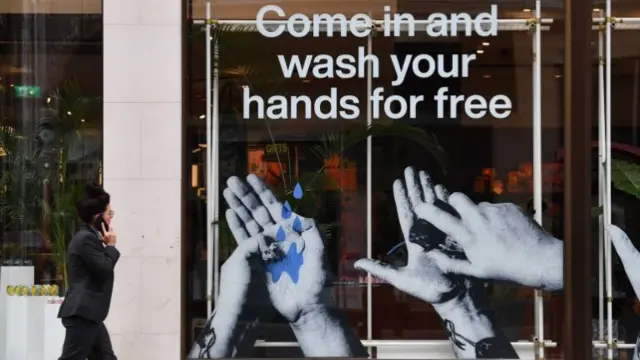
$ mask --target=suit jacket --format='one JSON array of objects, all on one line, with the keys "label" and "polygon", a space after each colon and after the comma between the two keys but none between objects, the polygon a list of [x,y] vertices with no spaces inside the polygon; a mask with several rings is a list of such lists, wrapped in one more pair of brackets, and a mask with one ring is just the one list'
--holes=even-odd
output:
[{"label": "suit jacket", "polygon": [[69,287],[58,314],[58,318],[73,317],[80,317],[90,321],[103,322],[107,317],[111,302],[114,278],[114,268],[120,256],[119,250],[112,246],[105,246],[98,232],[84,223],[68,245],[67,262],[69,281]]}]

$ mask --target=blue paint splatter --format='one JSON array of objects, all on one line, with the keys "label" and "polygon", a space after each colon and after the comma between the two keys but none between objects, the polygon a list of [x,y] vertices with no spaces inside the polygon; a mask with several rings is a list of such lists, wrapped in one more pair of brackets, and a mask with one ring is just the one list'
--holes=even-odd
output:
[{"label": "blue paint splatter", "polygon": [[286,235],[285,231],[282,226],[280,226],[277,231],[276,236],[276,241],[280,242],[285,240],[286,239]]},{"label": "blue paint splatter", "polygon": [[282,214],[281,214],[283,219],[288,219],[290,218],[292,214],[292,210],[290,205],[288,201],[285,201],[284,205],[282,209]]},{"label": "blue paint splatter", "polygon": [[302,227],[302,223],[299,217],[298,218],[297,216],[292,225],[293,230],[298,232],[302,232],[303,231]]},{"label": "blue paint splatter", "polygon": [[280,279],[283,273],[287,273],[294,284],[297,284],[299,280],[300,269],[304,262],[302,254],[297,252],[297,243],[292,243],[283,259],[277,262],[267,264],[266,271],[271,274],[274,282],[278,282]]},{"label": "blue paint splatter", "polygon": [[301,183],[297,183],[294,188],[293,195],[294,198],[299,200],[300,199],[303,197],[303,190],[300,184]]}]

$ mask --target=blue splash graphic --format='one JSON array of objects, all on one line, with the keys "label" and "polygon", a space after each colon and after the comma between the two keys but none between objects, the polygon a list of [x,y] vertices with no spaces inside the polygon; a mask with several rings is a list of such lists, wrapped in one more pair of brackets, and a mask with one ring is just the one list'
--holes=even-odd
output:
[{"label": "blue splash graphic", "polygon": [[288,201],[285,201],[285,202],[282,209],[282,214],[281,214],[283,219],[288,219],[290,218],[292,214],[292,210],[291,206]]},{"label": "blue splash graphic", "polygon": [[276,241],[281,242],[285,240],[286,239],[286,235],[285,231],[282,226],[280,226],[277,231],[276,236]]},{"label": "blue splash graphic", "polygon": [[292,225],[293,230],[298,232],[302,232],[303,231],[302,227],[302,223],[299,217],[298,218],[297,216]]},{"label": "blue splash graphic", "polygon": [[302,253],[298,253],[296,243],[292,243],[284,258],[280,261],[267,264],[266,271],[271,274],[274,282],[278,282],[280,279],[283,273],[287,273],[294,284],[297,284],[299,280],[300,269],[304,262]]},{"label": "blue splash graphic", "polygon": [[293,193],[293,197],[296,199],[302,199],[303,195],[303,190],[300,184],[301,183],[297,183],[294,188]]}]

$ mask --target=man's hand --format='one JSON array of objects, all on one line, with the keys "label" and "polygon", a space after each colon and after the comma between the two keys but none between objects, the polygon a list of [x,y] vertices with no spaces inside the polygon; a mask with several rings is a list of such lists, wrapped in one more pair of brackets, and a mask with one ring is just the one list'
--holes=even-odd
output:
[{"label": "man's hand", "polygon": [[104,241],[106,245],[115,246],[117,241],[117,235],[113,227],[111,225],[108,231],[103,222],[101,226],[102,227],[101,232],[103,237],[103,241]]}]

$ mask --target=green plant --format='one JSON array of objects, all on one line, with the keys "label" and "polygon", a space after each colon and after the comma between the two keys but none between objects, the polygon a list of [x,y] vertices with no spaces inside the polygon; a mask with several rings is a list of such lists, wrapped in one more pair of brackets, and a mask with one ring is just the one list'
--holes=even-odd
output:
[{"label": "green plant", "polygon": [[79,84],[74,79],[65,82],[47,98],[47,109],[38,120],[36,134],[30,133],[23,135],[8,126],[0,127],[0,145],[4,154],[3,163],[4,167],[0,177],[0,217],[4,231],[38,231],[51,253],[38,255],[50,256],[56,265],[57,271],[66,288],[68,284],[66,264],[67,244],[76,228],[75,202],[81,197],[85,181],[97,179],[101,165],[98,151],[87,146],[90,136],[95,143],[98,134],[99,124],[95,120],[99,111],[99,98],[84,96]]},{"label": "green plant", "polygon": [[613,186],[617,189],[635,197],[640,199],[640,165],[620,160],[612,160],[611,167],[611,175]]}]

